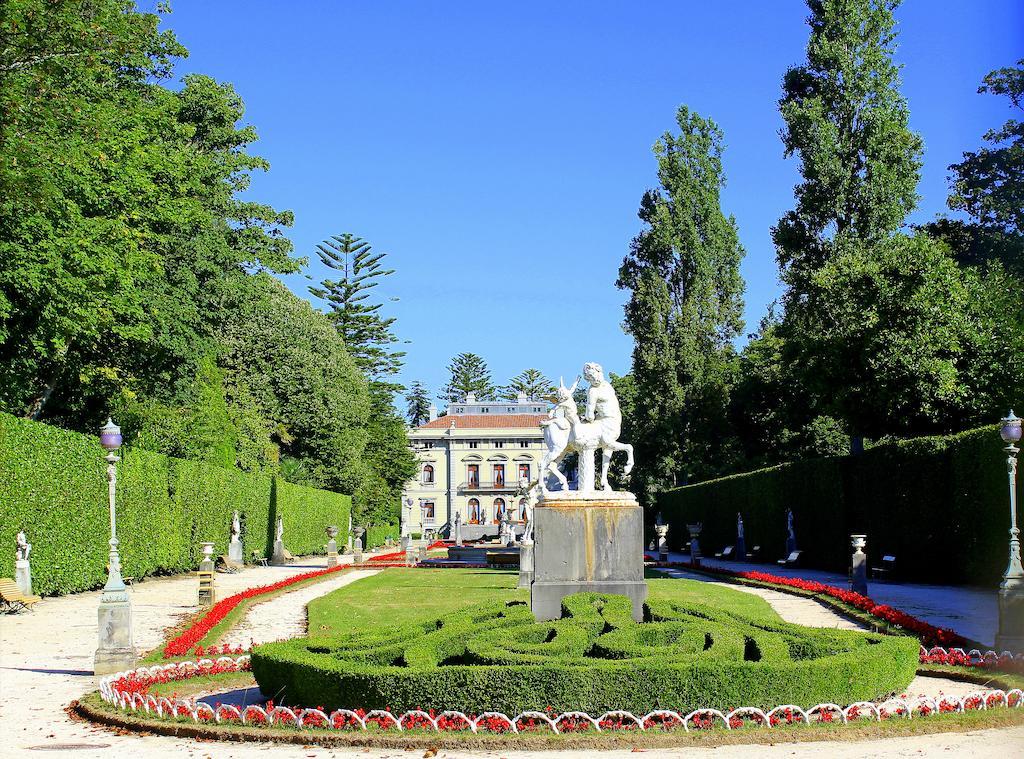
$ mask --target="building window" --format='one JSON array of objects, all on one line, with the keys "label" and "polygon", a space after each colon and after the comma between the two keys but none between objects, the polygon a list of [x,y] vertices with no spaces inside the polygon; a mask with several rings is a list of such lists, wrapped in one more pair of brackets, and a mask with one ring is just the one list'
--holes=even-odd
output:
[{"label": "building window", "polygon": [[479,464],[467,464],[467,482],[469,487],[479,487]]},{"label": "building window", "polygon": [[469,514],[469,520],[471,524],[482,524],[482,514],[479,500],[476,498],[472,498],[468,500]]},{"label": "building window", "polygon": [[519,502],[519,522],[527,522],[527,501],[525,498],[521,498]]},{"label": "building window", "polygon": [[434,447],[434,441],[426,441],[423,443],[423,447],[427,449],[433,449]]},{"label": "building window", "polygon": [[471,449],[477,449],[479,445],[479,441],[470,441],[467,446]]},{"label": "building window", "polygon": [[493,481],[495,487],[503,487],[505,483],[505,464],[493,464]]},{"label": "building window", "polygon": [[498,524],[501,520],[505,512],[506,506],[504,499],[500,498],[496,498],[494,501],[494,523]]},{"label": "building window", "polygon": [[531,467],[529,463],[520,463],[518,467],[519,479],[524,479],[528,481],[530,480],[530,473]]},{"label": "building window", "polygon": [[536,413],[542,413],[542,411],[543,411],[541,407],[534,407],[533,410]]},{"label": "building window", "polygon": [[489,413],[489,408],[487,407],[482,407],[481,409],[481,413]]},{"label": "building window", "polygon": [[435,505],[433,501],[425,501],[422,503],[423,521],[433,521],[435,513]]},{"label": "building window", "polygon": [[529,448],[530,446],[530,442],[525,440],[521,441],[520,442],[520,447],[523,448]]},{"label": "building window", "polygon": [[464,409],[463,407],[459,407],[455,409],[455,413],[459,414],[464,413]]},{"label": "building window", "polygon": [[494,447],[500,449],[504,447],[504,441],[495,441],[494,443]]},{"label": "building window", "polygon": [[434,484],[434,470],[433,465],[427,464],[423,466],[422,473],[422,483],[426,485]]}]

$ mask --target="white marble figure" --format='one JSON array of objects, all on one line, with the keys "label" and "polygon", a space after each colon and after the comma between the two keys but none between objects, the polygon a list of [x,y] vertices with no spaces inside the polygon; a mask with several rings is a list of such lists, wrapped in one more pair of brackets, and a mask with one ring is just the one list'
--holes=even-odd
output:
[{"label": "white marble figure", "polygon": [[742,516],[738,511],[737,516],[737,535],[738,539],[744,539],[744,526]]},{"label": "white marble figure", "polygon": [[540,475],[542,489],[544,479],[549,472],[557,478],[563,491],[568,490],[568,482],[557,466],[569,451],[579,452],[580,464],[579,490],[585,492],[593,490],[592,465],[594,453],[600,447],[602,451],[600,486],[603,491],[612,491],[608,479],[608,470],[613,453],[624,450],[627,454],[627,462],[623,472],[628,475],[634,466],[633,446],[618,441],[622,419],[621,412],[614,388],[604,379],[602,367],[593,361],[584,365],[583,375],[590,385],[587,394],[585,420],[580,420],[572,396],[578,384],[578,380],[569,389],[560,381],[557,404],[549,414],[549,419],[542,422],[547,450],[542,459]]},{"label": "white marble figure", "polygon": [[787,508],[786,516],[787,526],[788,539],[795,544],[795,536],[793,520],[793,514],[792,510]]},{"label": "white marble figure", "polygon": [[19,530],[16,536],[16,561],[28,561],[32,548],[32,544],[28,543],[24,530]]},{"label": "white marble figure", "polygon": [[283,542],[283,517],[279,517],[277,522],[276,531],[276,542]]},{"label": "white marble figure", "polygon": [[238,542],[240,535],[240,522],[238,510],[233,511],[233,517],[231,527],[231,542]]}]

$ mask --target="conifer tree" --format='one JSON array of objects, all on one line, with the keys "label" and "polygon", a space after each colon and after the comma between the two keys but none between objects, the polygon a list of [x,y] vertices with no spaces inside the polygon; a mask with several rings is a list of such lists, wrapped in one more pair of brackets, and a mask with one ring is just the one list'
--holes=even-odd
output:
[{"label": "conifer tree", "polygon": [[429,393],[423,383],[417,380],[413,382],[410,389],[406,395],[407,409],[407,416],[409,423],[413,428],[426,422],[429,418],[431,402],[429,397]]},{"label": "conifer tree", "polygon": [[536,368],[528,368],[511,379],[508,385],[501,388],[500,395],[502,400],[515,401],[521,393],[529,400],[547,400],[553,397],[556,389],[552,382]]},{"label": "conifer tree", "polygon": [[454,357],[448,367],[450,379],[443,391],[442,400],[448,403],[458,403],[464,401],[468,393],[474,393],[478,401],[484,400],[489,401],[495,399],[495,391],[490,372],[483,358],[476,354],[470,353],[461,353]]},{"label": "conifer tree", "polygon": [[401,369],[404,352],[389,350],[388,346],[399,341],[392,330],[395,318],[381,316],[382,302],[368,302],[372,288],[377,287],[383,278],[393,274],[394,270],[383,268],[382,261],[387,253],[374,253],[369,243],[348,233],[344,233],[317,245],[317,254],[323,264],[341,275],[337,280],[324,279],[320,287],[309,287],[312,294],[328,303],[331,309],[329,316],[344,340],[349,353],[371,381],[380,381],[397,373]]}]

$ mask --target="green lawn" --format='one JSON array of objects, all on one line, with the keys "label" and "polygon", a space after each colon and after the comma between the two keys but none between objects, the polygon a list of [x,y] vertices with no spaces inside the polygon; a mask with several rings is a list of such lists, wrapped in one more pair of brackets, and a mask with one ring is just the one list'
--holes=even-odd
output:
[{"label": "green lawn", "polygon": [[[518,573],[514,571],[394,568],[353,583],[311,602],[308,607],[310,636],[327,636],[385,627],[404,622],[434,619],[461,608],[500,599],[529,600],[528,591],[515,589]],[[647,578],[650,597],[713,605],[754,619],[780,621],[779,617],[764,600],[752,594],[693,580]]]}]

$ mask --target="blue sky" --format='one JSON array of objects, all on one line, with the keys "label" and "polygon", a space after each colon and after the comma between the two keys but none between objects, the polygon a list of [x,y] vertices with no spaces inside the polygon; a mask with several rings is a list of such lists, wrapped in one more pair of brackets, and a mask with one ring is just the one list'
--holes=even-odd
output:
[{"label": "blue sky", "polygon": [[[567,379],[591,359],[618,373],[628,372],[632,343],[620,328],[625,294],[614,287],[617,269],[639,227],[636,212],[642,192],[655,182],[654,140],[673,125],[675,109],[683,103],[718,122],[726,136],[724,210],[735,215],[747,254],[744,264],[747,329],[752,332],[779,291],[770,228],[791,204],[797,162],[783,159],[777,103],[785,67],[801,62],[807,37],[806,7],[797,0],[720,3],[646,2],[474,3],[176,0],[167,23],[191,52],[178,73],[199,72],[233,83],[247,105],[246,119],[261,135],[254,150],[272,162],[269,174],[255,176],[250,196],[295,212],[295,253],[311,257],[307,274],[317,281],[327,274],[315,256],[315,243],[335,233],[353,232],[387,253],[396,273],[380,289],[409,355],[402,380],[422,379],[435,394],[446,379],[446,363],[459,351],[484,355],[499,384],[529,365]],[[912,126],[926,142],[919,209],[910,221],[924,221],[945,210],[947,167],[1010,115],[1004,100],[975,92],[984,74],[1024,56],[1024,6],[1016,0],[912,0],[897,10],[904,93],[909,101]],[[302,275],[285,280],[298,294],[308,296]]]}]

